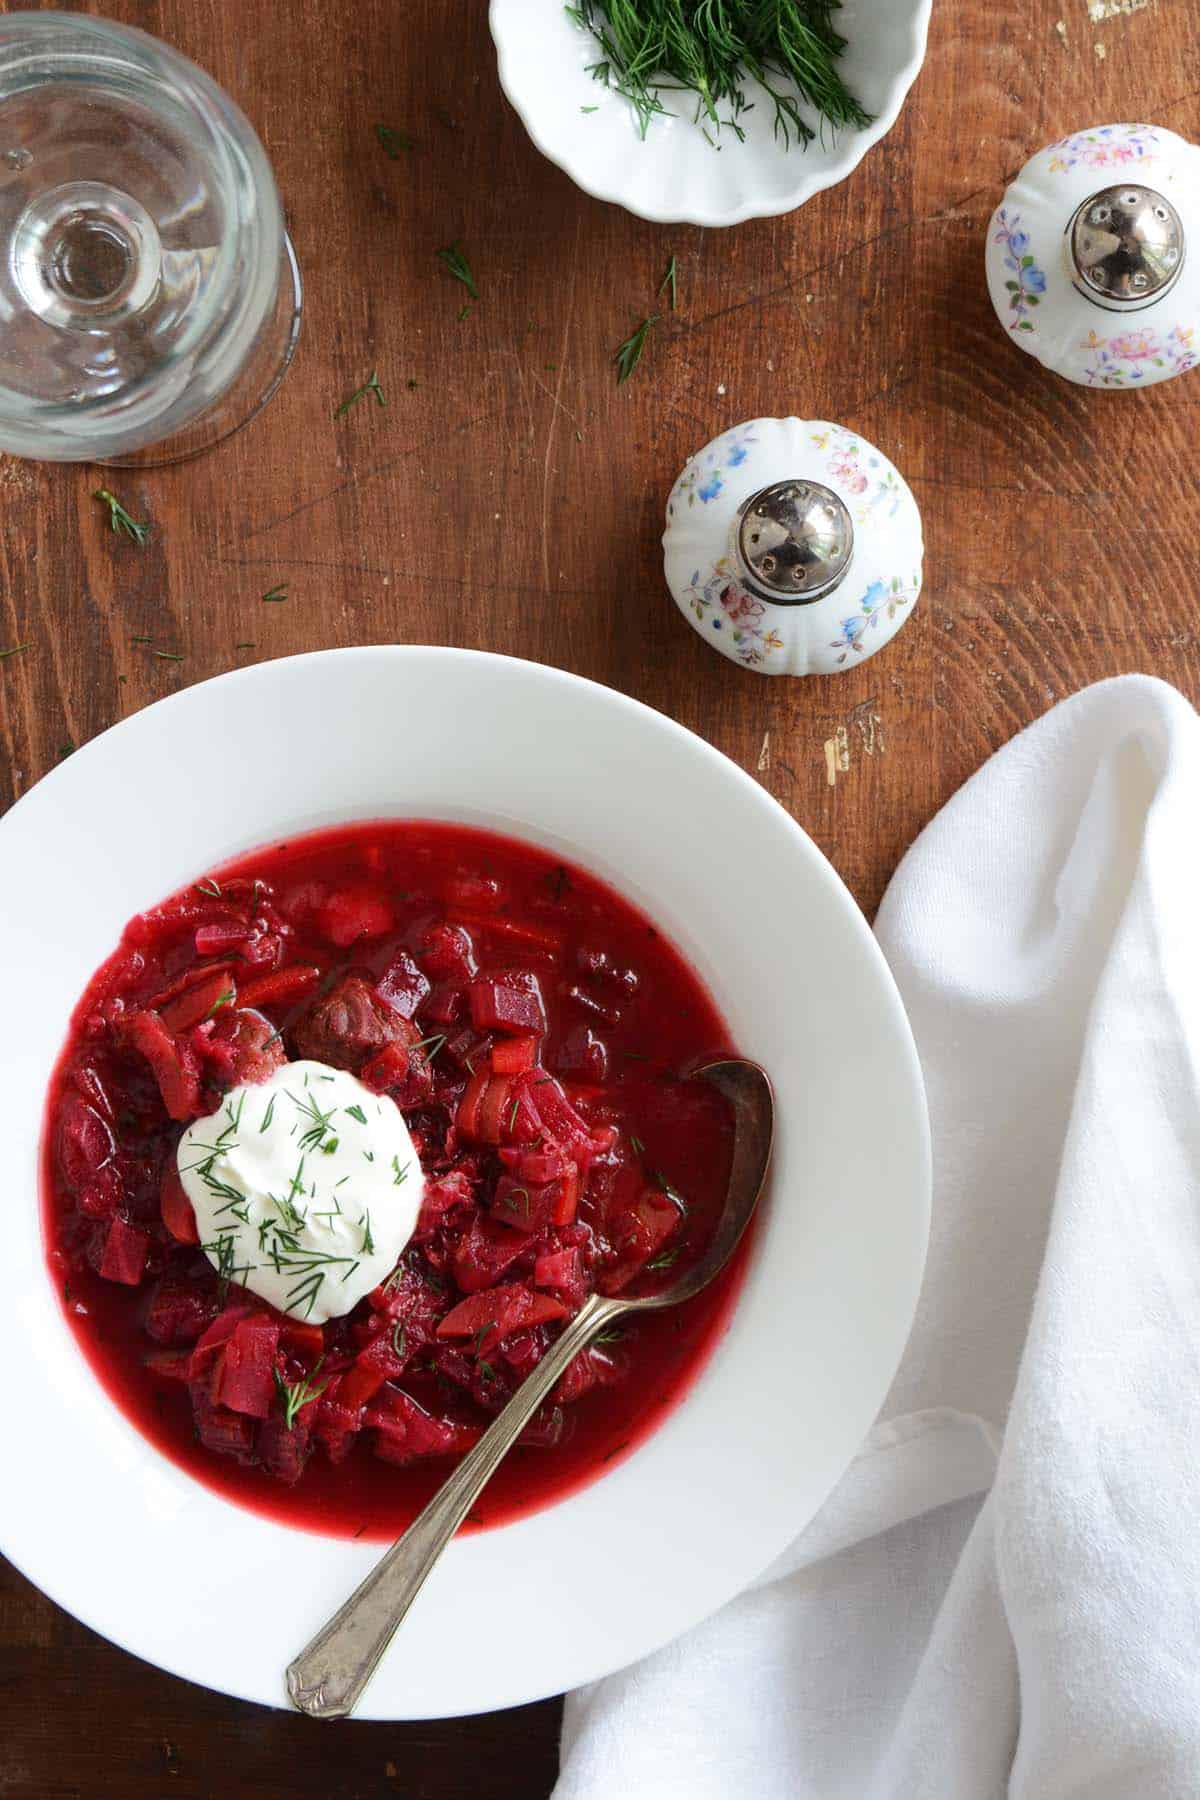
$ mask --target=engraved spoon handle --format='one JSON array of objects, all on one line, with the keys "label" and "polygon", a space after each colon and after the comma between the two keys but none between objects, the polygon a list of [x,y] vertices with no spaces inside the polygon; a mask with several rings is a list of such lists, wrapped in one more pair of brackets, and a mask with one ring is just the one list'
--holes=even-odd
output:
[{"label": "engraved spoon handle", "polygon": [[605,1323],[625,1310],[627,1303],[593,1294],[415,1521],[287,1669],[287,1687],[294,1705],[314,1718],[346,1717],[353,1709],[433,1567],[486,1484],[538,1407],[545,1401],[570,1363]]}]

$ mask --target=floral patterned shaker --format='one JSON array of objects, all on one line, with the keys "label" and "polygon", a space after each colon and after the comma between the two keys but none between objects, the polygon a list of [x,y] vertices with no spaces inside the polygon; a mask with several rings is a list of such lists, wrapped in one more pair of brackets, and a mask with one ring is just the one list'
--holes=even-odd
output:
[{"label": "floral patterned shaker", "polygon": [[[1121,124],[1079,131],[1033,156],[1012,184],[989,225],[986,277],[994,307],[1011,337],[1049,368],[1079,384],[1108,388],[1144,387],[1188,371],[1197,361],[1200,314],[1200,148],[1161,127]],[[1190,256],[1187,239],[1194,233],[1199,241]]]},{"label": "floral patterned shaker", "polygon": [[764,417],[730,429],[691,458],[671,490],[663,542],[666,579],[678,607],[706,642],[736,663],[762,674],[797,675],[834,673],[863,661],[888,643],[909,617],[921,588],[923,547],[919,510],[905,481],[882,452],[838,424]]}]

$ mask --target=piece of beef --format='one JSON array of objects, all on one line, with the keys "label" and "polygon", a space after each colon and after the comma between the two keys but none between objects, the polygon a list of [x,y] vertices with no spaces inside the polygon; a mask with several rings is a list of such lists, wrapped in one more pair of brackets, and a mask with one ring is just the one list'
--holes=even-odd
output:
[{"label": "piece of beef", "polygon": [[319,996],[290,1032],[294,1054],[357,1074],[364,1063],[390,1045],[410,1046],[420,1040],[420,1030],[382,999],[366,979],[356,975],[346,975],[325,995]]}]

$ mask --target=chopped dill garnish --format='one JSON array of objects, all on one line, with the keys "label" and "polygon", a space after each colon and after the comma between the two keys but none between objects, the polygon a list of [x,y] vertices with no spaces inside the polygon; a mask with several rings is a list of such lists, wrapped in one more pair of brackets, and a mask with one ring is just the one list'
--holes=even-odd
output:
[{"label": "chopped dill garnish", "polygon": [[678,1260],[681,1254],[681,1247],[676,1247],[664,1251],[648,1261],[645,1265],[646,1271],[655,1271],[668,1269]]},{"label": "chopped dill garnish", "polygon": [[363,1217],[359,1220],[359,1226],[363,1233],[362,1252],[364,1256],[375,1255],[375,1245],[371,1229],[369,1209],[365,1209]]},{"label": "chopped dill garnish", "polygon": [[328,1380],[316,1386],[316,1379],[324,1360],[323,1353],[307,1376],[291,1384],[285,1383],[278,1369],[274,1369],[274,1379],[283,1405],[285,1429],[292,1429],[299,1412],[323,1393],[328,1385]]},{"label": "chopped dill garnish", "polygon": [[288,595],[289,582],[285,581],[276,585],[261,595],[261,601],[268,603],[277,603],[285,601]]},{"label": "chopped dill garnish", "polygon": [[382,124],[375,124],[374,135],[386,155],[392,160],[399,160],[403,152],[411,150],[415,147],[415,141],[407,132]]},{"label": "chopped dill garnish", "polygon": [[232,1004],[235,998],[235,988],[229,987],[216,997],[212,1005],[204,1015],[200,1023],[204,1023],[214,1017],[216,1013],[225,1007]]},{"label": "chopped dill garnish", "polygon": [[478,300],[479,296],[474,277],[460,243],[457,239],[454,243],[438,250],[437,255],[455,279],[465,286],[473,299]]},{"label": "chopped dill garnish", "polygon": [[393,1177],[393,1185],[402,1185],[408,1176],[409,1166],[400,1167],[398,1155],[394,1155],[392,1159]]},{"label": "chopped dill garnish", "polygon": [[124,534],[141,547],[145,544],[150,534],[150,527],[135,520],[111,491],[102,487],[94,492],[93,497],[108,508],[110,527],[114,533]]},{"label": "chopped dill garnish", "polygon": [[310,1094],[299,1100],[289,1089],[285,1091],[303,1118],[308,1120],[309,1124],[298,1140],[300,1148],[305,1151],[323,1148],[327,1134],[333,1137],[335,1149],[337,1141],[336,1135],[332,1132],[330,1122],[338,1107],[333,1107],[327,1113],[322,1110]]},{"label": "chopped dill garnish", "polygon": [[354,1119],[359,1123],[365,1126],[367,1123],[366,1115],[360,1105],[355,1104],[344,1109],[348,1116]]},{"label": "chopped dill garnish", "polygon": [[[0,650],[0,661],[9,658],[28,650],[30,646],[28,642],[25,642]],[[71,750],[75,746],[69,746]]]},{"label": "chopped dill garnish", "polygon": [[272,1094],[260,1125],[260,1134],[265,1132],[269,1129],[273,1119],[277,1096],[278,1095]]},{"label": "chopped dill garnish", "polygon": [[645,317],[642,322],[618,348],[612,359],[618,369],[617,385],[623,384],[634,372],[642,357],[649,332],[654,325],[659,322],[659,314]]},{"label": "chopped dill garnish", "polygon": [[222,891],[218,883],[212,878],[205,878],[195,884],[196,890],[210,897],[218,899],[222,898]]},{"label": "chopped dill garnish", "polygon": [[669,289],[671,311],[677,310],[677,255],[672,254],[668,263],[657,292],[660,296],[665,289]]},{"label": "chopped dill garnish", "polygon": [[[406,1336],[404,1326],[402,1321],[397,1320],[393,1328],[391,1336],[391,1345],[393,1353],[398,1359],[403,1359],[405,1355],[406,1343]],[[393,1274],[389,1281],[395,1279]]]},{"label": "chopped dill garnish", "polygon": [[387,403],[376,370],[372,370],[367,382],[346,397],[334,411],[333,416],[335,420],[339,419],[359,401],[368,395],[373,395],[379,407],[385,407]]}]

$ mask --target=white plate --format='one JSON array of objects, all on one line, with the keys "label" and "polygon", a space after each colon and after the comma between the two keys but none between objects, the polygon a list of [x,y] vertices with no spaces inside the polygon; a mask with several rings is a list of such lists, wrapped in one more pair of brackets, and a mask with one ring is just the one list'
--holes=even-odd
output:
[{"label": "white plate", "polygon": [[560,0],[491,0],[490,24],[498,55],[500,83],[538,148],[587,192],[652,221],[718,226],[787,212],[851,174],[868,150],[890,130],[923,63],[932,0],[847,0],[834,19],[848,46],[839,65],[847,84],[873,119],[868,128],[835,132],[810,113],[809,122],[819,135],[806,149],[781,147],[773,133],[773,104],[752,82],[746,87],[755,107],[741,117],[745,142],[724,130],[712,145],[693,121],[693,98],[679,94],[677,116],[653,119],[642,142],[629,103],[593,79],[587,68],[603,59],[594,37],[569,18]]},{"label": "white plate", "polygon": [[369,1688],[360,1716],[416,1719],[511,1706],[590,1680],[640,1657],[709,1613],[749,1582],[811,1517],[853,1455],[889,1384],[914,1312],[926,1245],[929,1185],[927,1122],[915,1048],[893,983],[856,905],[811,842],[756,782],[698,738],[620,694],[539,665],[446,648],[380,647],[321,653],[262,665],[190,688],[123,722],[58,766],[1,821],[0,940],[9,948],[0,1077],[5,1099],[6,1305],[0,1312],[7,1462],[0,1494],[0,1543],[11,1560],[58,1603],[125,1648],[181,1676],[256,1702],[283,1704],[282,1669],[376,1560],[379,1549],[291,1531],[221,1499],[156,1453],[106,1397],[68,1332],[46,1271],[38,1212],[36,1123],[73,1004],[130,916],[212,865],[267,840],[354,817],[433,816],[483,822],[557,849],[613,881],[666,927],[709,985],[739,1045],[772,1072],[781,1111],[774,1179],[742,1295],[727,1334],[687,1399],[625,1464],[543,1513],[451,1545]]}]

